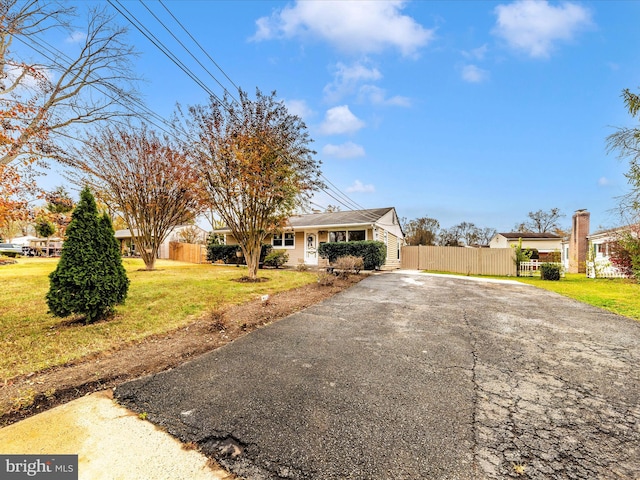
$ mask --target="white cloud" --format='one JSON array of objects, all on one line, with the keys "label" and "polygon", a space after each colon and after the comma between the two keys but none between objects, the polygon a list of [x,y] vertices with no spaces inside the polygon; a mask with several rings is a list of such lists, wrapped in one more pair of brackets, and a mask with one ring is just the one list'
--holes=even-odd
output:
[{"label": "white cloud", "polygon": [[308,106],[304,100],[297,100],[284,100],[285,105],[289,113],[297,116],[304,120],[313,116],[315,112],[310,108]]},{"label": "white cloud", "polygon": [[75,31],[69,35],[65,40],[66,43],[80,43],[84,41],[85,41],[86,37],[86,33],[85,33],[81,31]]},{"label": "white cloud", "polygon": [[320,128],[321,132],[326,135],[345,134],[351,134],[356,132],[365,126],[364,122],[356,117],[349,109],[348,105],[343,105],[341,106],[333,107],[326,112],[324,121]]},{"label": "white cloud", "polygon": [[489,75],[488,71],[484,70],[480,68],[475,65],[465,65],[462,70],[462,78],[466,81],[472,83],[478,83],[482,82],[487,79],[488,79]]},{"label": "white cloud", "polygon": [[463,51],[462,53],[466,58],[470,58],[478,60],[483,60],[487,54],[488,48],[487,44],[483,44],[482,46],[475,49],[473,49],[469,51]]},{"label": "white cloud", "polygon": [[369,67],[361,62],[357,62],[350,66],[344,64],[340,62],[335,65],[334,81],[324,87],[325,100],[331,103],[339,101],[345,96],[355,92],[359,83],[363,82],[368,82],[381,79],[382,75],[378,69],[374,67]]},{"label": "white cloud", "polygon": [[365,155],[365,149],[360,145],[356,144],[352,142],[347,142],[340,145],[328,144],[323,147],[322,152],[325,155],[338,158],[352,158],[361,157]]},{"label": "white cloud", "polygon": [[374,105],[395,106],[407,107],[411,106],[411,102],[408,97],[400,96],[386,97],[386,90],[373,85],[364,85],[360,88],[359,95],[359,100],[362,102],[368,102]]},{"label": "white cloud", "polygon": [[407,1],[401,0],[321,1],[298,1],[293,4],[275,12],[269,17],[262,17],[256,21],[257,30],[252,39],[258,41],[279,38],[310,37],[319,38],[328,42],[341,50],[357,53],[368,53],[379,52],[388,48],[397,48],[405,57],[414,55],[434,38],[434,31],[424,28],[412,18],[401,13]]},{"label": "white cloud", "polygon": [[575,3],[564,2],[557,6],[550,5],[547,0],[518,0],[510,4],[497,6],[494,11],[498,18],[493,33],[506,40],[507,44],[514,49],[523,51],[532,57],[548,57],[553,49],[556,41],[571,41],[578,31],[592,25],[590,10]]},{"label": "white cloud", "polygon": [[375,192],[375,187],[371,184],[364,184],[359,180],[355,180],[353,184],[345,189],[347,193],[371,193]]},{"label": "white cloud", "polygon": [[604,187],[610,186],[612,185],[612,181],[609,179],[603,176],[598,179],[598,185]]}]

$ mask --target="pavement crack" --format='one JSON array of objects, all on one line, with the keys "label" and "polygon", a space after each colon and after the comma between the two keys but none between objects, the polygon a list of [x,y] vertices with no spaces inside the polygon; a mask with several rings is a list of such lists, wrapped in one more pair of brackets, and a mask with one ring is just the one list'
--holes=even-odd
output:
[{"label": "pavement crack", "polygon": [[471,380],[473,387],[473,392],[471,414],[472,450],[472,466],[473,478],[476,478],[479,473],[480,467],[478,459],[479,434],[478,429],[478,419],[479,397],[481,389],[478,383],[476,367],[478,363],[477,343],[477,339],[475,335],[475,331],[471,324],[466,310],[464,308],[462,312],[465,325],[469,334],[469,342],[471,349],[472,364],[470,369],[471,375]]}]

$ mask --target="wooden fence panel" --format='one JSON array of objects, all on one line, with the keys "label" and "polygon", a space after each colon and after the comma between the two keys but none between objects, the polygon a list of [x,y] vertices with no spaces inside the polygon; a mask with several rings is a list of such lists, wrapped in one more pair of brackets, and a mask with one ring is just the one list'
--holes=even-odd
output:
[{"label": "wooden fence panel", "polygon": [[192,244],[177,242],[170,242],[169,247],[169,258],[173,260],[191,263],[207,263],[207,250],[205,245],[197,244]]},{"label": "wooden fence panel", "polygon": [[513,249],[509,248],[496,249],[429,246],[404,246],[401,255],[403,269],[427,270],[479,275],[516,275]]}]

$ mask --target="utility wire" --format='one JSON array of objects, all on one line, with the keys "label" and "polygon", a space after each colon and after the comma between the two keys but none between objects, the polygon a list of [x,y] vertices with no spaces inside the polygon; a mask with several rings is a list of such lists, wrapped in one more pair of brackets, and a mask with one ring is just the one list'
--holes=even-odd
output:
[{"label": "utility wire", "polygon": [[239,90],[239,86],[235,84],[235,83],[219,65],[209,54],[202,46],[191,34],[184,26],[167,7],[162,0],[158,0],[163,7],[180,27],[207,57],[220,71],[235,88],[237,90]]},{"label": "utility wire", "polygon": [[[118,0],[106,0],[110,5],[128,21],[146,38],[201,88],[212,97],[223,103],[219,97],[187,66],[132,13]],[[145,8],[180,45],[209,75],[237,105],[241,104],[209,70],[197,58],[185,45],[150,9],[142,0],[138,0]],[[349,209],[367,210],[338,189],[338,188],[321,173],[321,177],[331,186],[321,189],[328,195],[336,201]],[[159,1],[162,6],[205,54],[209,59],[223,74],[231,83],[235,87],[240,89],[195,39],[161,0]],[[368,217],[373,221],[378,220],[373,216]],[[120,7],[116,6],[116,2]],[[335,192],[335,196],[331,191]]]},{"label": "utility wire", "polygon": [[[239,100],[232,94],[225,87],[202,63],[193,53],[153,11],[145,4],[144,0],[139,0],[144,7],[153,17],[180,45],[207,73],[223,90],[236,104],[240,104]],[[321,189],[335,200],[349,209],[362,210],[367,210],[358,204],[341,191],[331,182],[322,173],[321,176],[331,187]],[[162,1],[158,1],[171,17],[207,57],[222,73],[233,86],[239,90],[238,86],[193,36]],[[132,17],[157,41],[151,41],[155,45],[161,44],[172,55],[168,55],[165,51],[161,49],[173,62],[177,57],[145,27],[139,19],[138,19],[117,0],[113,0],[123,7],[131,17]],[[197,83],[208,93],[212,94],[211,90],[204,86],[204,82],[198,78]],[[194,78],[195,74],[190,71],[189,77]],[[132,22],[131,18],[125,16],[128,21]],[[328,191],[331,190],[337,195],[337,197]],[[136,25],[133,25],[140,31],[142,30]],[[369,219],[376,220],[372,215]],[[112,0],[107,0],[112,4]]]}]

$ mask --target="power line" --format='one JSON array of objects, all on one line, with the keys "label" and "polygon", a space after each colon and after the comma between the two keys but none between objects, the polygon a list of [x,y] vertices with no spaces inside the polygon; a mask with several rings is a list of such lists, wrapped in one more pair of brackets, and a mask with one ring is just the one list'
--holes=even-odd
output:
[{"label": "power line", "polygon": [[[117,2],[131,17],[124,15],[120,10],[116,8],[119,12],[151,41],[158,48],[173,61],[180,61],[182,71],[188,70],[187,74],[191,78],[209,94],[220,100],[204,83],[204,82],[187,67],[181,61],[177,60],[177,56],[172,52],[152,33],[143,25],[141,21],[121,4],[119,0],[107,0],[113,7],[113,1]],[[144,0],[139,0],[144,7],[153,17],[178,43],[207,73],[223,90],[236,104],[240,104],[239,100],[227,90],[225,86],[202,63],[195,55],[149,7],[145,4]],[[323,175],[320,176],[331,186],[322,189],[325,193],[348,209],[367,210],[341,191]],[[185,27],[164,3],[160,0],[159,2],[171,17],[189,37],[235,88],[239,90],[239,88],[231,78],[209,54]],[[139,25],[135,24],[130,17],[134,18]],[[149,35],[154,37],[155,41],[150,39]],[[144,28],[148,35],[140,29]],[[158,44],[162,45],[165,48],[160,48]],[[333,195],[330,190],[334,192],[337,196]]]},{"label": "power line", "polygon": [[238,91],[239,87],[234,82],[218,64],[201,45],[191,34],[167,7],[162,0],[159,0],[159,2],[163,7],[189,37],[207,57],[229,81]]}]

